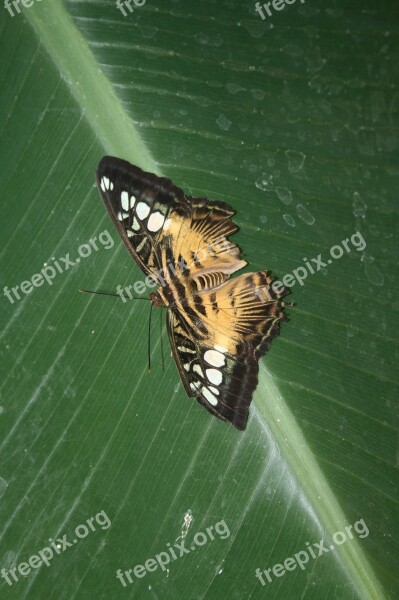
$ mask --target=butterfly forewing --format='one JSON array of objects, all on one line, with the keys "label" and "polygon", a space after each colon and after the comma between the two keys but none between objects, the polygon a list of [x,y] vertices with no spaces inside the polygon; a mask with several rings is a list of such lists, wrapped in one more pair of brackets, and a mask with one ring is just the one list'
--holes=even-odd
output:
[{"label": "butterfly forewing", "polygon": [[125,161],[109,156],[102,158],[97,171],[97,185],[105,205],[110,215],[129,251],[141,268],[146,274],[150,273],[156,276],[162,266],[161,262],[160,241],[171,223],[176,221],[183,216],[189,216],[189,209],[184,200],[184,193],[167,179],[158,177],[153,174],[144,172],[139,168]]},{"label": "butterfly forewing", "polygon": [[[173,339],[172,346],[175,358],[188,395],[193,396],[213,414],[232,423],[237,429],[245,429],[251,400],[258,381],[258,360],[268,349],[273,338],[278,332],[280,321],[285,319],[282,298],[287,292],[283,289],[279,295],[270,287],[272,280],[266,271],[239,276],[216,289],[194,295],[194,306],[200,300],[205,312],[202,316],[202,322],[208,333],[205,337],[196,335],[188,330],[179,315],[171,315],[168,324],[169,336]],[[269,298],[265,302],[267,295],[261,296],[266,288]]]},{"label": "butterfly forewing", "polygon": [[178,316],[169,310],[168,315],[168,330],[174,356],[187,394],[197,399],[207,410],[220,419],[231,422],[237,429],[244,430],[246,426],[248,415],[248,409],[253,390],[256,384],[256,371],[245,364],[245,354],[232,356],[227,348],[217,345],[211,346],[203,341],[194,341],[190,333],[186,332],[180,321]]}]

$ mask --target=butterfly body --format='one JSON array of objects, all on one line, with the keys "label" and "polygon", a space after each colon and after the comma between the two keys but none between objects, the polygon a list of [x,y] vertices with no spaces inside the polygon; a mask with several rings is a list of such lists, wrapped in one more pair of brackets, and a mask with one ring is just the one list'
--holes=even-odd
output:
[{"label": "butterfly body", "polygon": [[287,291],[276,292],[271,289],[268,293],[270,299],[264,302],[256,291],[270,286],[272,280],[266,271],[245,274],[229,280],[230,275],[248,264],[240,258],[239,248],[227,238],[238,229],[231,219],[234,212],[230,206],[222,202],[188,196],[168,179],[147,173],[123,160],[104,156],[97,170],[97,184],[104,203],[126,246],[152,285],[158,285],[157,291],[150,294],[150,300],[155,306],[167,306],[167,328],[173,354],[186,392],[218,418],[229,421],[238,429],[245,429],[252,395],[257,383],[258,361],[268,348],[272,339],[278,332],[279,322],[285,318],[283,297]]}]

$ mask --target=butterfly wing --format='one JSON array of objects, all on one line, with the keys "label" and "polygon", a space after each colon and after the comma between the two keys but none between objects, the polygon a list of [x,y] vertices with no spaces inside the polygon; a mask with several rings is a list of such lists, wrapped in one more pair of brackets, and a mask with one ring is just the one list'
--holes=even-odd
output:
[{"label": "butterfly wing", "polygon": [[107,156],[101,160],[97,170],[97,185],[102,199],[111,218],[129,251],[143,272],[156,277],[162,266],[161,261],[160,246],[167,224],[174,220],[186,219],[190,217],[190,208],[187,204],[183,191],[174,185],[170,180],[143,171],[138,167],[118,158]]},{"label": "butterfly wing", "polygon": [[97,170],[97,185],[102,199],[110,216],[129,251],[144,273],[152,275],[159,279],[159,273],[162,268],[168,270],[168,261],[187,265],[189,271],[198,275],[198,284],[204,286],[206,281],[216,284],[225,281],[231,273],[245,266],[246,262],[239,259],[239,249],[235,244],[228,241],[227,237],[238,229],[230,220],[234,212],[226,203],[188,196],[168,179],[146,172],[122,159],[106,156],[101,161]]},{"label": "butterfly wing", "polygon": [[238,227],[232,222],[231,217],[235,214],[233,209],[226,203],[202,198],[186,197],[191,209],[190,219],[182,219],[182,222],[174,224],[174,254],[183,258],[187,268],[184,275],[193,281],[195,289],[203,289],[219,285],[228,279],[231,274],[244,267],[248,263],[240,258],[240,251],[237,245],[230,241],[228,237],[237,231]]},{"label": "butterfly wing", "polygon": [[281,298],[288,292],[283,289],[277,294],[271,287],[272,280],[266,271],[242,275],[212,290],[200,291],[194,298],[194,306],[205,308],[206,314],[201,316],[202,322],[207,331],[206,335],[195,336],[195,330],[188,330],[185,324],[183,315],[168,310],[168,331],[174,356],[187,394],[194,397],[212,414],[231,423],[239,430],[245,430],[252,396],[258,381],[258,362],[268,349],[272,340],[279,333],[279,323],[286,318],[283,311],[285,305]]}]

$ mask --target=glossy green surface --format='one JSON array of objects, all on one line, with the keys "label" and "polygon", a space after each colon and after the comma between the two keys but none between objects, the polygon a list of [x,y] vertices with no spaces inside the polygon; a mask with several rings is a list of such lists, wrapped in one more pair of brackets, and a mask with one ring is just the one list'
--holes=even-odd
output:
[{"label": "glossy green surface", "polygon": [[[346,1],[294,3],[262,22],[250,3],[149,0],[124,18],[114,3],[41,1],[12,18],[2,5],[0,13],[0,90],[1,289],[18,285],[65,257],[75,260],[80,246],[106,231],[88,257],[11,303],[1,291],[0,478],[0,568],[12,569],[64,534],[73,541],[75,528],[102,511],[110,519],[63,552],[10,586],[0,578],[1,598],[43,598],[244,599],[385,599],[398,597],[398,464],[397,389],[395,329],[398,323],[397,277],[398,103],[398,27],[397,2]],[[148,304],[78,294],[80,288],[114,289],[141,280],[143,276],[125,249],[103,208],[94,183],[94,172],[100,157],[111,153],[169,177],[189,193],[223,200],[234,206],[240,230],[236,237],[252,270],[267,268],[281,278],[320,254],[327,261],[331,247],[348,239],[349,252],[292,288],[290,319],[262,362],[248,429],[244,434],[215,419],[184,394],[164,331],[165,371],[161,363],[158,314],[153,313],[153,371],[147,372]],[[219,535],[194,551],[122,587],[115,571],[133,569],[183,539],[189,549],[199,533],[224,520],[231,535]],[[261,586],[254,570],[271,568],[321,540],[335,549]],[[340,545],[331,535],[362,519],[368,527]]]}]

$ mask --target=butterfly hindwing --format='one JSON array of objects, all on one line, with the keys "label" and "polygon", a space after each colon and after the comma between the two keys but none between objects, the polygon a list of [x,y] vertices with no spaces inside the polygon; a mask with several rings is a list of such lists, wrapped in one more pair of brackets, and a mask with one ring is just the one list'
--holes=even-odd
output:
[{"label": "butterfly hindwing", "polygon": [[185,220],[175,244],[175,252],[183,257],[190,271],[190,276],[200,288],[213,287],[226,281],[232,273],[244,267],[248,263],[240,258],[240,251],[237,245],[230,241],[228,237],[237,231],[237,226],[232,222],[231,218],[234,212],[228,204],[203,198],[186,197],[191,209],[190,220]]}]

